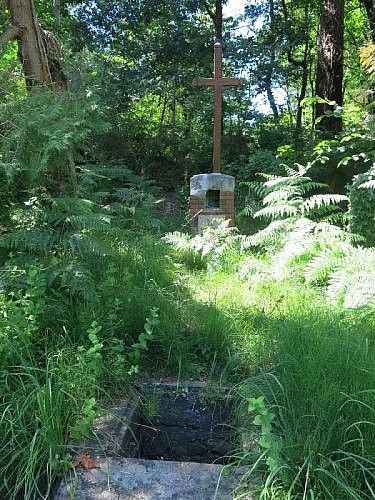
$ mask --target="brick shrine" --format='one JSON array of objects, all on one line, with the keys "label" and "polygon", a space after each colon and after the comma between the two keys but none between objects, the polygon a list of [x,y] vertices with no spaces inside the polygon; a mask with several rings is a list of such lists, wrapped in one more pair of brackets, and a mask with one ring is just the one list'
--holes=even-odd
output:
[{"label": "brick shrine", "polygon": [[207,174],[202,174],[194,175],[190,180],[190,210],[191,230],[193,234],[197,234],[201,232],[204,227],[210,225],[215,225],[215,219],[220,220],[230,219],[230,225],[233,225],[234,209],[234,196],[235,180],[232,176],[219,173],[211,173]]}]

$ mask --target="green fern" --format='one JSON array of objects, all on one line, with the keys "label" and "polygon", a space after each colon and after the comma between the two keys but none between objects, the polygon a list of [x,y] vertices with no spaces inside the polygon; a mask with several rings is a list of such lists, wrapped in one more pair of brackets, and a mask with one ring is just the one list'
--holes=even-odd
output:
[{"label": "green fern", "polygon": [[352,247],[350,253],[343,256],[337,264],[337,269],[330,274],[327,292],[327,297],[334,302],[342,303],[345,307],[352,308],[363,306],[372,302],[375,297],[375,249],[356,248]]},{"label": "green fern", "polygon": [[248,248],[252,246],[251,237],[238,234],[237,228],[232,227],[228,227],[229,221],[220,222],[216,228],[208,227],[200,234],[193,237],[180,232],[168,233],[163,240],[172,245],[176,250],[190,252],[201,258],[206,260],[209,268],[225,267],[235,260],[241,255],[245,254]]},{"label": "green fern", "polygon": [[[116,254],[115,246],[126,237],[123,230],[118,227],[113,227],[113,217],[90,199],[64,198],[49,198],[43,201],[35,201],[17,213],[20,229],[0,236],[0,247],[9,251],[17,251],[16,258],[10,252],[8,263],[5,261],[5,269],[12,268],[12,264],[18,268],[27,267],[30,262],[37,260],[43,267],[47,282],[50,287],[55,287],[65,290],[68,294],[81,297],[86,301],[96,300],[95,277],[100,273],[100,269],[105,269],[108,256],[115,258]],[[16,273],[2,273],[1,279],[2,285],[6,290],[12,286],[17,287],[22,286],[24,279]]]},{"label": "green fern", "polygon": [[66,287],[70,294],[74,296],[81,296],[86,302],[93,302],[98,298],[95,289],[95,281],[92,273],[89,268],[85,266],[82,262],[76,262],[68,264],[62,271],[62,285]]},{"label": "green fern", "polygon": [[293,217],[298,215],[299,211],[299,207],[302,203],[302,199],[296,199],[288,203],[278,203],[274,205],[268,206],[260,210],[254,214],[255,218],[265,217],[264,218],[276,219],[288,217],[288,218]]},{"label": "green fern", "polygon": [[305,278],[308,283],[313,283],[323,285],[327,285],[329,277],[340,265],[340,263],[347,253],[347,252],[351,245],[347,242],[341,242],[335,241],[335,243],[328,246],[328,245],[308,262],[305,267],[304,274]]},{"label": "green fern", "polygon": [[288,176],[282,176],[263,174],[258,174],[267,180],[262,183],[248,183],[249,192],[252,192],[263,198],[263,208],[256,211],[253,215],[254,218],[264,218],[274,220],[286,218],[299,219],[308,216],[318,219],[330,213],[340,210],[340,204],[349,200],[345,195],[317,194],[313,194],[306,198],[309,193],[328,187],[324,184],[313,181],[310,177],[306,175],[313,164],[312,162],[305,167],[296,163],[296,169],[284,166]]},{"label": "green fern", "polygon": [[280,220],[275,220],[270,223],[267,227],[257,232],[249,237],[249,241],[251,245],[257,247],[265,247],[278,242],[289,230],[291,225],[289,219],[284,219]]},{"label": "green fern", "polygon": [[344,195],[332,194],[321,194],[319,195],[314,195],[310,197],[302,203],[301,207],[301,211],[302,215],[308,214],[308,213],[312,212],[317,209],[321,209],[323,207],[327,207],[331,209],[336,205],[342,202],[348,202],[348,197]]},{"label": "green fern", "polygon": [[50,228],[34,227],[35,228],[23,229],[0,236],[0,247],[21,252],[32,252],[45,255],[49,253],[54,248],[57,238],[56,232]]},{"label": "green fern", "polygon": [[365,182],[357,187],[359,188],[368,189],[375,189],[375,180],[370,180],[366,182]]}]

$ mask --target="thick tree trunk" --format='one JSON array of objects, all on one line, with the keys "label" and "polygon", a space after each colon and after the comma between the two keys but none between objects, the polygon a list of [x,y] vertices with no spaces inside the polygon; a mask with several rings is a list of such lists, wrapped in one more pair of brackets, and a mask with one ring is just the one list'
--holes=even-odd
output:
[{"label": "thick tree trunk", "polygon": [[[330,101],[334,101],[341,106],[343,102],[343,61],[344,39],[344,0],[322,0],[321,12],[319,21],[318,40],[318,49],[316,79],[316,95]],[[322,117],[321,121],[317,124],[317,128],[330,132],[338,132],[342,130],[342,119],[331,116],[325,116],[325,112],[333,109],[332,106],[320,103],[316,105],[316,118]]]},{"label": "thick tree trunk", "polygon": [[31,90],[34,85],[46,85],[51,86],[56,90],[64,90],[67,86],[67,81],[61,67],[62,57],[60,46],[53,34],[42,29],[38,23],[33,0],[8,0],[7,3],[10,14],[11,26],[0,38],[0,44],[4,44],[12,39],[18,39],[19,55],[23,68],[27,89]]},{"label": "thick tree trunk", "polygon": [[37,20],[34,6],[32,0],[8,0],[12,26],[19,28],[22,34],[18,36],[19,54],[23,67],[28,90],[36,83],[52,84],[52,80],[48,65],[47,55],[44,46],[40,27]]}]

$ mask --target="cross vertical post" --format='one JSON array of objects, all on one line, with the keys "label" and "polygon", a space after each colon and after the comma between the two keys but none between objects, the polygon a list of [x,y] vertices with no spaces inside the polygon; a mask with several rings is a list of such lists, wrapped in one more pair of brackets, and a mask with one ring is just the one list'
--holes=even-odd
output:
[{"label": "cross vertical post", "polygon": [[237,86],[243,83],[245,80],[238,78],[222,78],[222,45],[219,43],[215,43],[214,48],[214,73],[213,78],[197,78],[193,80],[193,85],[198,86],[209,86],[214,87],[215,91],[214,125],[213,144],[213,173],[220,173],[221,169],[221,149],[222,127],[222,88],[225,86]]},{"label": "cross vertical post", "polygon": [[[214,133],[213,150],[213,172],[220,173],[221,169],[221,150],[222,128],[222,87],[216,84],[215,89]],[[214,50],[214,79],[221,79],[222,75],[222,47],[220,43],[215,43]]]}]

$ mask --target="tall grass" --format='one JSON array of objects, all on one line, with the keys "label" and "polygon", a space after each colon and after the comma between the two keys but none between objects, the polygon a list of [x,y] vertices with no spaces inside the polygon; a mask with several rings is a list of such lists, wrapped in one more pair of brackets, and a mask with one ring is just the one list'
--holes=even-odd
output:
[{"label": "tall grass", "polygon": [[7,499],[24,498],[44,498],[50,494],[57,476],[69,467],[71,457],[67,453],[65,446],[71,428],[81,411],[82,401],[65,390],[54,371],[53,358],[47,359],[47,367],[43,367],[30,357],[19,357],[14,351],[14,365],[9,365],[1,372],[2,394],[0,405],[0,478],[0,496]]},{"label": "tall grass", "polygon": [[342,303],[329,302],[324,290],[305,282],[301,269],[306,263],[301,261],[296,269],[292,268],[281,278],[273,272],[274,262],[266,256],[261,257],[247,256],[243,265],[235,259],[231,267],[210,266],[210,273],[199,272],[190,276],[189,283],[195,299],[205,304],[214,298],[214,303],[226,325],[220,332],[231,358],[236,360],[237,370],[232,371],[232,380],[242,380],[235,389],[239,395],[239,424],[246,435],[262,437],[258,422],[254,424],[255,412],[248,413],[249,400],[264,397],[266,412],[272,423],[272,436],[259,441],[259,445],[245,454],[239,452],[238,459],[241,464],[248,463],[250,471],[263,473],[263,485],[258,492],[260,499],[369,499],[374,497],[375,451],[375,360],[373,307],[369,305],[358,309],[344,309]]},{"label": "tall grass", "polygon": [[367,321],[353,320],[353,315],[330,307],[322,301],[322,295],[303,286],[291,282],[275,283],[268,281],[268,292],[278,302],[275,308],[271,303],[266,308],[262,296],[258,296],[258,315],[254,317],[265,339],[258,338],[259,345],[258,355],[263,356],[263,366],[256,375],[241,384],[240,392],[244,398],[264,396],[269,409],[276,417],[273,423],[273,434],[278,452],[278,461],[266,474],[265,485],[260,494],[260,498],[311,498],[334,499],[354,498],[358,499],[373,498],[374,493],[375,455],[375,351]]}]

